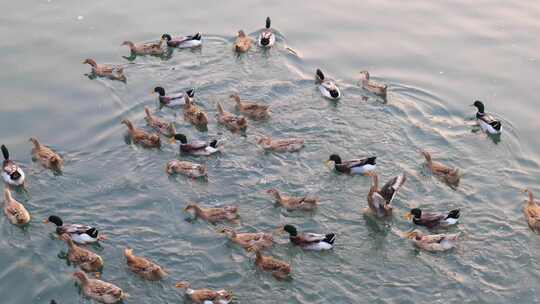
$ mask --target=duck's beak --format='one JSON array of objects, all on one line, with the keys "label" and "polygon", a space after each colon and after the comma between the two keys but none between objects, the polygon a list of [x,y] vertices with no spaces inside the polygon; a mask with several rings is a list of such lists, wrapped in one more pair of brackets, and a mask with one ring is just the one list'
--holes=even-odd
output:
[{"label": "duck's beak", "polygon": [[413,217],[411,213],[410,212],[406,214],[405,215],[404,217],[406,217],[404,218],[410,221],[412,218]]},{"label": "duck's beak", "polygon": [[170,138],[169,141],[170,144],[175,144],[176,142],[176,138],[175,140],[174,136]]},{"label": "duck's beak", "polygon": [[331,167],[331,163],[334,161],[328,160],[327,160],[324,162],[326,167],[330,168]]},{"label": "duck's beak", "polygon": [[42,221],[44,222],[43,223],[47,224],[51,222],[47,219],[46,219]]},{"label": "duck's beak", "polygon": [[274,234],[279,235],[281,235],[285,233],[284,226],[282,226],[274,230]]}]

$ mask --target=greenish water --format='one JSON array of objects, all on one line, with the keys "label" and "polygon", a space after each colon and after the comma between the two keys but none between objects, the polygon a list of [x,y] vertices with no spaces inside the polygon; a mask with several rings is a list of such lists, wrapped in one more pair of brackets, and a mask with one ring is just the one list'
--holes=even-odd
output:
[{"label": "greenish water", "polygon": [[[4,1],[2,21],[0,138],[28,173],[29,197],[16,194],[32,214],[32,222],[24,231],[9,224],[3,216],[0,222],[0,293],[4,304],[48,303],[55,298],[59,304],[92,302],[81,296],[70,275],[75,269],[57,256],[67,247],[52,237],[53,228],[40,222],[50,214],[58,214],[67,221],[95,224],[110,238],[95,249],[106,260],[102,279],[115,283],[132,296],[125,303],[182,303],[187,301],[173,283],[180,280],[190,280],[195,287],[226,288],[234,291],[239,303],[538,303],[540,238],[527,228],[522,209],[525,196],[519,192],[524,186],[538,192],[540,143],[537,99],[539,62],[540,4],[532,1],[361,1],[312,2],[268,1],[71,1]],[[166,162],[178,156],[177,146],[166,145],[159,151],[127,145],[121,119],[129,118],[138,126],[144,125],[143,106],[157,107],[157,100],[149,92],[157,85],[178,90],[195,86],[198,103],[210,113],[209,131],[203,134],[184,122],[181,111],[162,109],[161,116],[175,121],[179,131],[196,138],[218,137],[226,141],[224,154],[206,159],[186,158],[209,164],[209,178],[207,183],[180,177],[169,178],[164,171]],[[292,263],[293,281],[280,282],[253,267],[254,258],[218,235],[215,227],[200,220],[187,221],[182,209],[190,200],[212,205],[235,203],[240,206],[241,224],[235,228],[244,231],[269,230],[289,222],[304,230],[337,232],[336,249],[322,253],[305,252],[289,245],[277,245],[271,255]],[[363,217],[370,179],[333,174],[322,163],[334,151],[346,158],[377,154],[379,173],[384,181],[404,170],[409,179],[394,202],[395,218],[388,223]],[[450,231],[463,233],[458,250],[440,254],[419,252],[393,232],[412,228],[402,217],[406,210],[418,206],[433,210],[462,209],[461,224]],[[263,101],[273,107],[270,121],[251,123],[244,138],[215,125],[216,102],[221,101],[230,111],[234,107],[228,96],[234,90],[246,98]],[[121,57],[129,54],[120,44],[123,40],[144,41],[156,39],[163,33],[189,34],[201,30],[205,45],[199,50],[175,51],[170,59],[139,57],[130,63]],[[268,14],[279,33],[277,46],[266,53],[255,47],[246,55],[235,57],[230,46],[239,28],[255,36]],[[170,278],[158,283],[145,282],[128,271],[122,253],[124,246],[132,246],[137,254],[150,257],[171,272]],[[318,211],[311,214],[285,212],[274,205],[264,191],[272,187],[296,194],[310,193],[324,200]],[[431,150],[436,158],[460,167],[465,174],[458,189],[454,191],[426,173],[419,150]],[[484,99],[488,110],[502,118],[505,132],[497,144],[481,133],[472,133],[473,99]],[[61,153],[66,159],[64,174],[57,177],[31,162],[29,136],[35,136]],[[300,153],[282,154],[263,153],[255,143],[255,135],[261,134],[306,138],[307,145]],[[100,62],[126,64],[127,84],[86,77],[89,67],[80,63],[89,56]],[[339,82],[344,97],[336,103],[322,99],[313,82],[314,70],[319,67]],[[390,85],[387,105],[357,86],[358,72],[367,68],[375,79]],[[293,56],[285,47],[295,49],[300,56]]]}]

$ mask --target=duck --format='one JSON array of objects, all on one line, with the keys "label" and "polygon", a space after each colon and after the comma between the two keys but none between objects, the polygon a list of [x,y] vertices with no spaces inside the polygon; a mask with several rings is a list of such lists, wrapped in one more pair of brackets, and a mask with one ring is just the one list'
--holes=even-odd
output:
[{"label": "duck", "polygon": [[457,224],[460,216],[460,209],[455,209],[450,211],[446,213],[434,213],[424,212],[419,208],[413,208],[404,217],[408,220],[412,220],[414,224],[427,227],[429,229],[451,226]]},{"label": "duck", "polygon": [[190,282],[183,281],[179,282],[175,285],[176,288],[185,289],[188,296],[195,304],[227,304],[232,302],[233,296],[232,292],[223,289],[214,291],[210,289],[192,289]]},{"label": "duck", "polygon": [[194,88],[189,89],[185,92],[176,93],[172,94],[166,95],[165,89],[159,86],[154,88],[153,92],[158,94],[159,98],[160,105],[166,107],[173,108],[185,105],[185,98],[186,94],[190,99],[194,97]]},{"label": "duck", "polygon": [[251,48],[252,40],[249,36],[247,36],[243,30],[238,30],[238,35],[236,39],[234,44],[234,48],[236,52],[242,53],[246,52]]},{"label": "duck", "polygon": [[483,131],[493,135],[501,134],[502,130],[502,126],[501,121],[496,118],[488,113],[485,113],[485,107],[482,101],[476,100],[472,105],[477,108],[476,118],[478,123],[480,127]]},{"label": "duck", "polygon": [[370,73],[367,71],[361,71],[360,74],[360,84],[362,88],[372,93],[381,97],[382,99],[386,101],[387,97],[387,85],[385,84],[380,84],[376,82],[370,80]]},{"label": "duck", "polygon": [[98,274],[104,266],[103,259],[99,255],[85,248],[77,246],[68,233],[60,235],[63,240],[67,243],[69,249],[68,250],[67,257],[68,261],[80,267],[83,271],[91,273],[97,272]]},{"label": "duck", "polygon": [[334,80],[326,78],[323,72],[319,69],[317,69],[316,72],[316,78],[317,82],[319,85],[319,89],[322,95],[327,98],[332,100],[336,100],[340,98],[341,97],[341,93],[339,88],[336,84]]},{"label": "duck", "polygon": [[264,47],[270,47],[274,45],[276,39],[274,34],[272,30],[271,29],[271,21],[270,16],[266,18],[265,28],[260,34],[258,38],[258,42],[259,46]]},{"label": "duck", "polygon": [[269,118],[269,106],[260,104],[254,102],[244,101],[241,100],[239,94],[231,94],[230,96],[236,103],[236,109],[241,113],[255,120],[263,120]]},{"label": "duck", "polygon": [[461,176],[458,168],[452,168],[439,162],[433,161],[430,153],[426,151],[422,151],[427,163],[427,167],[431,170],[432,173],[440,178],[449,185],[458,186]]},{"label": "duck", "polygon": [[92,299],[101,303],[108,304],[114,304],[119,302],[127,298],[128,294],[123,291],[122,289],[115,285],[98,279],[90,279],[83,271],[78,271],[73,274],[74,278],[78,281],[81,286],[84,295]]},{"label": "duck", "polygon": [[162,267],[151,261],[146,258],[137,256],[133,254],[133,248],[124,248],[124,256],[126,257],[126,261],[129,268],[132,272],[140,276],[145,279],[152,281],[158,281],[164,278],[167,274],[162,268]]},{"label": "duck", "polygon": [[13,198],[11,192],[8,187],[4,187],[4,212],[9,221],[14,225],[21,226],[28,224],[31,218],[29,213],[22,203],[19,202]]},{"label": "duck", "polygon": [[193,35],[184,36],[178,37],[174,37],[174,38],[170,35],[166,33],[162,35],[161,39],[165,39],[167,46],[171,47],[182,48],[193,48],[198,47],[202,45],[202,36],[200,32],[198,32]]},{"label": "duck", "polygon": [[166,167],[166,171],[169,175],[176,174],[182,174],[192,178],[206,177],[208,173],[208,170],[206,166],[188,161],[172,160],[167,163]]},{"label": "duck", "polygon": [[59,172],[63,170],[64,161],[61,156],[48,147],[40,144],[40,142],[34,137],[30,138],[30,142],[32,142],[34,146],[32,150],[32,159],[35,161],[39,161],[43,167]]},{"label": "duck", "polygon": [[304,139],[300,138],[290,138],[274,139],[268,136],[262,136],[258,139],[257,143],[262,146],[263,149],[267,151],[280,152],[296,152],[300,150],[304,147]]},{"label": "duck", "polygon": [[192,91],[191,94],[184,94],[184,102],[185,100],[184,109],[184,117],[187,121],[196,126],[207,126],[208,122],[208,115],[198,106],[193,102],[193,98],[194,94]]},{"label": "duck", "polygon": [[186,135],[182,134],[175,134],[174,139],[180,141],[180,152],[197,156],[208,156],[216,153],[221,151],[217,140],[213,140],[209,142],[199,140],[195,140],[188,142]]},{"label": "duck", "polygon": [[459,234],[442,234],[426,235],[419,230],[415,230],[406,234],[407,238],[412,240],[415,246],[421,249],[431,252],[438,252],[447,251],[455,247],[459,238]]},{"label": "duck", "polygon": [[247,119],[242,116],[237,116],[231,113],[224,110],[222,105],[218,102],[217,106],[218,112],[218,122],[223,125],[232,132],[234,133],[242,131],[246,129],[248,124]]},{"label": "duck", "polygon": [[310,233],[299,233],[295,226],[288,224],[283,226],[283,230],[289,234],[289,238],[292,244],[296,245],[306,250],[312,250],[316,251],[327,250],[332,249],[336,237],[335,233],[322,234]]},{"label": "duck", "polygon": [[92,226],[81,224],[65,224],[59,216],[51,215],[43,221],[45,224],[52,223],[56,225],[56,234],[61,235],[68,234],[75,243],[82,244],[88,244],[106,240],[107,239],[105,235],[101,234],[97,228]]},{"label": "duck", "polygon": [[380,189],[378,185],[378,175],[374,172],[367,173],[372,177],[372,186],[371,186],[367,197],[368,205],[369,209],[364,211],[374,214],[379,217],[387,217],[392,215],[392,208],[391,204],[395,196],[406,181],[406,177],[404,173],[401,174],[391,179]]},{"label": "duck", "polygon": [[4,159],[2,166],[2,171],[1,175],[5,183],[10,186],[24,186],[25,182],[25,174],[21,167],[16,163],[10,159],[10,155],[8,150],[5,145],[1,145],[1,149]]},{"label": "duck", "polygon": [[279,280],[283,280],[287,279],[290,275],[292,269],[289,263],[277,259],[270,256],[263,256],[259,250],[255,251],[256,256],[255,265],[262,270],[271,272],[274,277]]},{"label": "duck", "polygon": [[227,227],[223,227],[219,232],[226,235],[230,240],[247,250],[263,250],[271,248],[274,244],[273,235],[270,233],[261,232],[255,233],[237,233],[234,229]]},{"label": "duck", "polygon": [[222,207],[201,207],[195,203],[189,203],[184,210],[191,213],[196,217],[199,217],[211,223],[226,221],[234,221],[238,219],[238,207],[234,205],[226,205]]},{"label": "duck", "polygon": [[121,123],[126,125],[129,133],[132,139],[135,144],[139,144],[144,147],[149,148],[161,148],[161,141],[159,135],[157,134],[145,132],[145,131],[139,128],[135,128],[131,121],[127,119],[122,119]]},{"label": "duck", "polygon": [[123,71],[123,67],[115,65],[98,64],[93,58],[88,58],[83,61],[83,64],[88,64],[91,66],[93,74],[100,77],[108,78],[112,80],[126,81],[127,79]]},{"label": "duck", "polygon": [[364,175],[369,172],[374,172],[376,169],[376,156],[369,157],[361,159],[354,159],[346,161],[342,161],[341,157],[337,154],[332,154],[326,162],[327,165],[333,164],[334,170],[338,172],[353,175]]},{"label": "duck", "polygon": [[297,197],[282,195],[277,189],[273,188],[266,191],[270,195],[274,196],[276,202],[289,211],[296,210],[313,210],[317,208],[318,202],[318,198],[305,196],[303,197]]},{"label": "duck", "polygon": [[158,43],[154,42],[148,43],[140,43],[136,44],[130,41],[125,41],[120,45],[129,47],[132,54],[137,55],[151,55],[160,56],[165,54],[167,50],[166,46],[165,39],[162,38]]},{"label": "duck", "polygon": [[173,122],[169,122],[159,117],[152,114],[149,108],[145,106],[144,109],[146,115],[145,119],[148,125],[158,132],[168,137],[172,137],[176,134],[176,130],[175,126]]},{"label": "duck", "polygon": [[530,190],[526,189],[523,191],[528,194],[528,200],[526,205],[525,205],[523,210],[525,215],[526,216],[529,227],[535,232],[540,234],[540,207],[536,201],[535,202],[533,194]]}]

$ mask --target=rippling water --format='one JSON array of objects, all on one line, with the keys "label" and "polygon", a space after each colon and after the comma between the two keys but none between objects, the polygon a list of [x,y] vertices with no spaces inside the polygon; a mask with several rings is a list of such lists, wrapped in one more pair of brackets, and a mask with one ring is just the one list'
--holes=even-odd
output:
[{"label": "rippling water", "polygon": [[[16,194],[34,216],[30,226],[21,230],[0,219],[0,293],[5,304],[42,303],[91,303],[80,295],[70,276],[75,269],[58,257],[67,248],[41,220],[54,213],[69,221],[96,224],[110,237],[96,249],[105,259],[103,279],[117,284],[132,296],[125,303],[182,303],[184,298],[173,286],[177,280],[190,280],[195,287],[231,288],[242,303],[538,303],[540,239],[529,230],[521,212],[525,196],[518,191],[524,187],[540,192],[535,182],[540,178],[537,96],[539,62],[540,4],[530,1],[406,1],[332,1],[328,2],[252,1],[166,1],[138,3],[131,1],[72,1],[46,0],[10,2],[4,5],[1,56],[0,139],[28,172],[29,195]],[[203,134],[184,122],[181,112],[164,109],[161,116],[175,121],[178,129],[192,138],[218,137],[226,141],[224,154],[206,159],[186,158],[208,164],[210,170],[208,182],[166,176],[165,163],[177,156],[177,146],[165,145],[159,152],[127,144],[120,120],[127,117],[139,126],[144,124],[143,106],[157,107],[157,100],[149,93],[156,84],[175,91],[195,86],[198,102],[212,117],[208,132]],[[289,245],[278,245],[271,254],[293,264],[293,281],[279,282],[254,268],[254,259],[216,233],[216,227],[199,220],[189,221],[181,209],[192,200],[211,205],[234,203],[240,205],[241,231],[269,230],[289,222],[311,231],[335,231],[338,235],[336,249],[323,253],[304,252]],[[404,171],[410,178],[394,202],[396,215],[391,222],[379,222],[361,215],[370,182],[369,178],[334,175],[322,163],[334,151],[347,158],[376,154],[382,180]],[[452,230],[463,234],[459,249],[441,255],[419,252],[394,232],[412,228],[402,217],[406,209],[418,206],[435,210],[462,208],[461,224]],[[231,92],[272,105],[272,119],[250,124],[246,137],[234,135],[215,124],[216,103],[220,101],[232,111]],[[127,62],[127,48],[118,46],[123,40],[144,41],[156,39],[164,32],[187,34],[201,30],[205,38],[202,49],[175,51],[170,58],[140,57]],[[274,28],[279,31],[277,46],[266,53],[257,48],[238,58],[230,49],[236,31],[241,28],[255,37],[267,15],[272,16]],[[148,283],[128,272],[122,253],[125,245],[163,265],[172,275],[161,283]],[[264,191],[272,186],[295,194],[318,194],[324,202],[317,212],[310,214],[283,211],[275,206]],[[454,191],[426,173],[419,150],[431,150],[437,158],[460,167],[465,174],[459,187]],[[485,100],[488,110],[502,117],[505,132],[498,143],[472,129],[473,108],[467,107],[475,99]],[[65,173],[56,177],[30,161],[30,136],[36,136],[66,157]],[[254,142],[258,134],[306,138],[307,146],[301,153],[283,154],[264,153]],[[80,63],[89,56],[100,62],[124,64],[128,84],[86,77],[89,67]],[[344,96],[338,103],[322,99],[312,79],[317,66],[339,81]],[[358,71],[368,69],[376,80],[389,84],[388,104],[357,87]]]}]

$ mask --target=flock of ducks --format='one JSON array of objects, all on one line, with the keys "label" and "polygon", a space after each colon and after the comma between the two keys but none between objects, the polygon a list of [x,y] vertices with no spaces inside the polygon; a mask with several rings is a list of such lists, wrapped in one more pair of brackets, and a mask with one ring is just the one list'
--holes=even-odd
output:
[{"label": "flock of ducks", "polygon": [[[45,222],[54,224],[60,240],[65,241],[68,248],[67,259],[81,269],[73,274],[85,295],[101,303],[116,303],[127,297],[126,293],[116,285],[100,280],[99,275],[104,263],[103,259],[84,245],[108,239],[96,227],[80,224],[64,223],[60,217],[51,214]],[[286,225],[272,232],[245,233],[226,227],[218,231],[246,250],[255,253],[255,266],[281,280],[289,278],[293,269],[290,264],[270,256],[263,255],[263,251],[270,249],[276,242],[275,234],[288,233],[290,242],[306,250],[331,250],[337,235],[333,233],[322,233],[300,232],[293,225]],[[362,159],[342,160],[338,154],[331,154],[326,163],[339,173],[351,175],[365,175],[371,177],[372,183],[367,196],[367,206],[363,213],[380,218],[387,218],[393,215],[392,202],[407,179],[404,173],[396,176],[380,187],[375,156]],[[120,122],[126,125],[133,143],[146,148],[158,148],[163,144],[162,137],[172,144],[178,142],[181,155],[208,156],[222,152],[223,148],[216,138],[208,142],[190,138],[177,132],[174,123],[160,117],[145,106],[146,123],[154,132],[135,126],[128,118]],[[10,189],[25,188],[25,174],[21,167],[11,159],[7,147],[2,144],[1,148],[4,159],[1,174],[5,183],[4,194],[4,213],[11,223],[18,226],[25,226],[32,217],[23,204],[14,199]],[[248,119],[257,120],[270,119],[269,106],[241,99],[239,95],[233,94],[229,97],[234,101],[238,115],[228,111],[219,102],[217,122],[234,133],[244,132],[248,126]],[[194,102],[195,92],[193,88],[181,93],[167,94],[164,88],[158,86],[153,89],[158,95],[160,107],[183,107],[184,119],[197,127],[205,127],[209,123],[208,114]],[[202,46],[202,37],[200,33],[177,38],[164,33],[158,43],[134,43],[126,40],[122,45],[128,46],[134,55],[162,55],[170,48],[190,48]],[[414,224],[432,230],[438,230],[457,224],[461,211],[457,209],[444,213],[434,213],[415,208],[405,215]],[[433,252],[448,250],[456,246],[459,234],[426,234],[418,229],[402,234],[421,249]],[[207,207],[192,203],[185,207],[185,212],[213,224],[238,222],[238,206]],[[167,271],[151,260],[134,254],[132,248],[125,248],[124,253],[128,269],[146,280],[157,281],[167,276]],[[193,289],[187,281],[176,283],[194,303],[214,304],[227,304],[233,300],[232,292],[225,290]],[[283,209],[310,211],[317,208],[319,201],[317,197],[303,196],[289,196],[274,188],[266,191]],[[62,171],[64,163],[62,156],[32,137],[32,159],[48,169],[58,172]],[[273,138],[262,135],[257,142],[264,150],[280,153],[296,152],[302,149],[305,143],[303,138]],[[423,151],[427,168],[449,186],[457,187],[461,176],[459,170],[433,160],[429,152]],[[192,178],[207,177],[208,168],[200,164],[175,159],[167,162],[166,169],[167,174],[182,174]],[[473,105],[477,108],[476,119],[481,129],[490,134],[500,134],[502,129],[501,121],[484,112],[484,103],[476,100]],[[95,63],[95,59],[87,59],[83,62],[90,65],[95,76],[122,81],[127,81],[122,67]],[[317,69],[315,75],[319,90],[324,97],[333,100],[341,98],[342,94],[336,82]],[[530,190],[525,190],[529,197],[524,210],[529,226],[536,232],[540,234],[540,209]],[[361,74],[360,86],[386,100],[387,96],[387,85],[372,82],[368,72],[364,70]],[[271,20],[267,18],[266,23],[257,40],[259,47],[268,48],[275,44],[276,38],[271,26]],[[252,47],[252,39],[240,30],[232,48],[237,52],[246,52]],[[95,274],[96,278],[91,278],[88,273]]]}]

